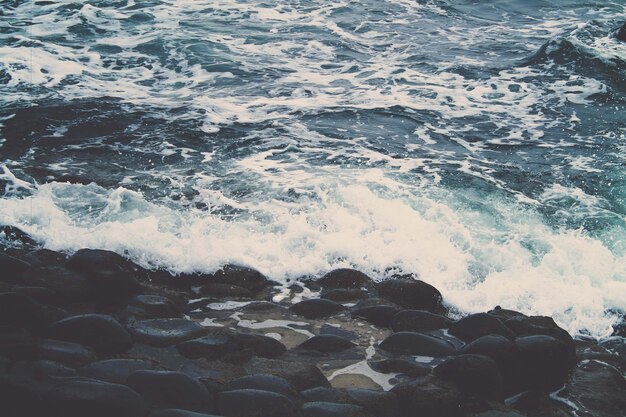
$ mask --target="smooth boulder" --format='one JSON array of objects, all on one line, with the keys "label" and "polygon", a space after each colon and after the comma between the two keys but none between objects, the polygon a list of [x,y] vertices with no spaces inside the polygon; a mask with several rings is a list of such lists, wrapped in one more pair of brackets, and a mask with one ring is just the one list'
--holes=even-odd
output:
[{"label": "smooth boulder", "polygon": [[373,415],[362,407],[357,405],[349,404],[326,402],[309,402],[302,405],[302,413],[304,417],[373,417]]},{"label": "smooth boulder", "polygon": [[129,325],[129,329],[137,341],[148,345],[160,347],[168,346],[177,344],[181,342],[199,337],[207,333],[207,329],[195,322],[189,320],[176,318],[165,318],[161,319],[154,319],[142,320],[134,322]]},{"label": "smooth boulder", "polygon": [[436,313],[441,313],[445,310],[442,304],[442,297],[440,292],[433,286],[423,281],[419,280],[402,278],[398,279],[392,279],[380,282],[376,286],[379,296],[388,300],[404,308],[410,309],[425,310]]},{"label": "smooth boulder", "polygon": [[454,383],[459,389],[461,393],[484,400],[503,400],[503,390],[502,379],[498,367],[494,360],[487,356],[481,355],[462,354],[448,359],[437,366],[434,370],[434,374],[444,380]]},{"label": "smooth boulder", "polygon": [[295,404],[290,399],[283,395],[273,392],[254,389],[241,389],[221,392],[216,395],[217,412],[226,417],[292,417],[298,414]]},{"label": "smooth boulder", "polygon": [[81,344],[91,348],[101,355],[124,353],[132,347],[133,342],[129,333],[111,316],[98,314],[86,314],[66,318],[54,323],[49,326],[47,334],[50,339],[61,340]]},{"label": "smooth boulder", "polygon": [[339,268],[331,271],[327,273],[316,282],[323,288],[334,289],[358,289],[370,286],[373,282],[371,278],[362,272],[353,269],[343,268]]},{"label": "smooth boulder", "polygon": [[501,320],[494,316],[486,313],[478,313],[469,315],[450,325],[449,329],[449,333],[466,342],[470,342],[483,336],[494,334],[500,335],[510,339],[514,339],[515,335]]},{"label": "smooth boulder", "polygon": [[406,331],[419,332],[423,332],[440,329],[447,328],[454,322],[446,317],[423,310],[419,310],[407,309],[408,310],[403,310],[394,315],[391,320],[391,326],[394,332]]},{"label": "smooth boulder", "polygon": [[354,309],[351,314],[353,318],[360,318],[373,324],[380,327],[390,327],[394,316],[400,311],[400,309],[390,305],[375,305]]},{"label": "smooth boulder", "polygon": [[322,353],[330,353],[343,351],[357,346],[356,344],[346,339],[336,335],[327,334],[325,335],[317,335],[310,338],[298,346],[300,349],[310,350]]},{"label": "smooth boulder", "polygon": [[399,332],[391,335],[385,339],[379,344],[379,348],[393,354],[400,355],[417,355],[435,357],[444,357],[456,354],[454,346],[444,340],[425,334],[413,332]]},{"label": "smooth boulder", "polygon": [[302,301],[291,306],[290,309],[297,314],[309,319],[313,319],[331,316],[345,310],[345,307],[337,303],[327,299],[310,299]]}]

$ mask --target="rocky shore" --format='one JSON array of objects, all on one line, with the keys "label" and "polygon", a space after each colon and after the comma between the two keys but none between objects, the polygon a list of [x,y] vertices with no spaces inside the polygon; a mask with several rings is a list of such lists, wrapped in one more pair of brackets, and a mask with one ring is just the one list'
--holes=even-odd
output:
[{"label": "rocky shore", "polygon": [[387,417],[512,417],[623,416],[626,409],[624,328],[616,328],[614,336],[602,341],[572,337],[549,317],[530,317],[497,305],[490,311],[453,319],[446,308],[445,296],[426,282],[407,275],[377,283],[359,271],[340,269],[282,288],[254,269],[229,265],[214,274],[173,276],[167,272],[146,270],[113,252],[83,249],[70,256],[43,249],[18,230],[5,228],[3,233],[21,244],[5,246],[0,254],[0,416],[175,417],[351,417],[364,416]]}]

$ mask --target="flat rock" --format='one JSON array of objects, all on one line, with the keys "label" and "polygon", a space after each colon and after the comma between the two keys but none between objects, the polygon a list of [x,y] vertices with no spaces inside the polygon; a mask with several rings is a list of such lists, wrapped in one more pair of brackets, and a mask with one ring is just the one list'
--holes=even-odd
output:
[{"label": "flat rock", "polygon": [[394,332],[406,331],[419,332],[423,332],[440,329],[447,328],[453,323],[451,320],[446,317],[423,310],[418,310],[406,309],[408,310],[403,310],[394,315],[391,320],[391,326]]},{"label": "flat rock", "polygon": [[301,349],[316,351],[322,353],[329,353],[342,351],[356,347],[356,344],[346,339],[336,335],[317,335],[310,338],[298,346]]},{"label": "flat rock", "polygon": [[244,389],[251,389],[267,391],[277,393],[285,396],[289,398],[298,398],[298,393],[286,379],[273,375],[268,375],[258,374],[256,375],[250,375],[239,378],[232,381],[226,385],[224,390],[228,391]]},{"label": "flat rock", "polygon": [[129,376],[136,371],[143,370],[148,370],[154,368],[154,364],[150,361],[139,359],[108,359],[100,361],[93,362],[79,369],[78,372],[82,376],[110,383],[124,384]]},{"label": "flat rock", "polygon": [[147,408],[140,395],[126,386],[95,381],[77,379],[58,382],[55,387],[45,394],[44,400],[54,416],[63,417],[78,416],[101,417],[135,417],[145,415]]},{"label": "flat rock", "polygon": [[469,315],[450,325],[449,329],[449,333],[467,342],[470,342],[480,337],[492,334],[500,335],[512,339],[516,336],[501,320],[494,316],[486,313],[478,313],[476,314]]},{"label": "flat rock", "polygon": [[445,310],[442,305],[442,297],[440,292],[434,287],[422,281],[418,280],[402,278],[403,279],[392,279],[380,282],[375,286],[380,296],[404,308],[422,310],[439,313]]},{"label": "flat rock", "polygon": [[316,282],[323,288],[328,288],[357,289],[370,286],[374,283],[371,278],[362,272],[352,269],[344,268],[333,270],[327,273]]},{"label": "flat rock", "polygon": [[300,361],[258,358],[254,358],[244,366],[246,370],[249,374],[272,374],[283,378],[293,385],[296,390],[301,391],[316,387],[330,387],[330,383],[320,370],[313,364]]},{"label": "flat rock", "polygon": [[137,321],[130,324],[129,329],[137,341],[143,343],[153,346],[168,346],[177,344],[181,342],[199,337],[207,333],[207,329],[195,322],[189,320],[176,318],[164,318],[162,319],[153,319]]},{"label": "flat rock", "polygon": [[331,316],[345,310],[345,307],[337,303],[327,299],[308,299],[310,300],[305,300],[291,306],[290,309],[297,314],[309,319],[313,319]]},{"label": "flat rock", "polygon": [[126,352],[132,347],[133,343],[129,333],[111,316],[96,314],[86,314],[84,315],[74,316],[63,319],[54,323],[49,326],[47,334],[49,338],[82,344],[91,348],[101,355],[115,354]]},{"label": "flat rock", "polygon": [[398,308],[388,305],[376,305],[354,309],[351,314],[353,318],[359,318],[381,327],[390,327],[394,316],[400,311]]},{"label": "flat rock", "polygon": [[459,389],[461,393],[481,399],[486,400],[503,400],[503,388],[501,375],[494,360],[487,356],[483,355],[477,355],[464,354],[449,358],[434,368],[434,374],[444,380],[454,383]]},{"label": "flat rock", "polygon": [[204,385],[197,380],[179,372],[167,371],[145,370],[139,370],[131,374],[127,379],[125,384],[141,395],[146,402],[155,408],[178,408],[192,411],[203,412],[211,412],[213,409],[213,400],[211,396]]},{"label": "flat rock", "polygon": [[384,340],[379,344],[379,348],[393,354],[400,355],[416,355],[436,357],[444,357],[456,354],[456,351],[450,343],[432,336],[415,332],[399,332],[391,335]]},{"label": "flat rock", "polygon": [[73,368],[79,368],[97,360],[97,355],[95,351],[87,347],[77,343],[48,339],[39,341],[38,348],[39,356],[42,358],[58,362]]},{"label": "flat rock", "polygon": [[356,405],[327,402],[309,402],[302,405],[302,414],[306,417],[373,417],[373,415],[362,407]]},{"label": "flat rock", "polygon": [[13,325],[31,328],[35,328],[43,326],[45,322],[44,311],[41,305],[29,297],[25,295],[14,292],[5,292],[0,294],[0,325]]},{"label": "flat rock", "polygon": [[283,395],[273,392],[254,389],[242,389],[220,392],[216,396],[217,409],[218,413],[227,417],[292,417],[298,414],[294,403],[290,399]]}]

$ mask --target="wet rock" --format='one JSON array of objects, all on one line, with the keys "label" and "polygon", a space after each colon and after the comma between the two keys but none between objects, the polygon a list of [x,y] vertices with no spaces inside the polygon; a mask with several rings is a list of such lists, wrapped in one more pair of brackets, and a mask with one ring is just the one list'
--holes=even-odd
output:
[{"label": "wet rock", "polygon": [[283,395],[274,392],[252,389],[241,389],[221,392],[216,395],[217,409],[218,413],[227,417],[292,417],[297,415],[297,410],[293,402],[288,398]]},{"label": "wet rock", "polygon": [[306,390],[305,390],[300,393],[303,399],[308,402],[324,402],[341,403],[345,403],[349,401],[348,395],[343,391],[335,388],[321,387],[316,387]]},{"label": "wet rock", "polygon": [[176,347],[183,356],[194,359],[199,358],[204,358],[208,360],[215,360],[232,351],[235,350],[236,346],[228,335],[224,333],[214,333],[200,338],[191,340],[180,343]]},{"label": "wet rock", "polygon": [[67,260],[67,256],[62,253],[46,249],[39,249],[32,251],[28,252],[24,257],[24,261],[29,262],[32,266],[37,267],[60,266]]},{"label": "wet rock", "polygon": [[501,320],[494,316],[486,313],[480,313],[467,316],[449,326],[449,333],[467,342],[470,342],[480,337],[492,334],[500,335],[508,338],[513,339],[515,335]]},{"label": "wet rock", "polygon": [[131,301],[131,305],[141,308],[147,312],[152,316],[156,318],[177,318],[181,316],[181,311],[171,300],[165,297],[157,295],[136,295]]},{"label": "wet rock", "polygon": [[174,318],[165,318],[161,319],[153,319],[137,321],[129,325],[129,329],[135,338],[137,342],[159,347],[175,345],[181,342],[199,337],[207,333],[207,330],[199,324],[189,320]]},{"label": "wet rock", "polygon": [[317,335],[310,338],[298,346],[300,349],[311,350],[323,353],[329,353],[342,351],[356,347],[356,344],[348,340],[336,335]]},{"label": "wet rock", "polygon": [[115,304],[126,305],[132,297],[140,292],[140,286],[134,275],[133,264],[119,255],[113,252],[103,250],[85,249],[81,249],[72,255],[67,261],[65,266],[70,269],[82,273],[86,277],[95,299],[99,302],[106,304]]},{"label": "wet rock", "polygon": [[148,370],[154,368],[153,362],[140,359],[109,359],[91,363],[79,369],[78,372],[82,376],[106,382],[120,384],[124,384],[129,376],[136,371],[143,370]]},{"label": "wet rock", "polygon": [[385,305],[377,305],[373,306],[359,308],[352,311],[352,317],[360,318],[373,324],[382,327],[391,327],[392,319],[399,311],[399,309],[393,306]]},{"label": "wet rock", "polygon": [[91,299],[92,295],[88,282],[84,275],[74,271],[61,267],[48,267],[44,268],[34,268],[29,270],[23,274],[24,283],[33,286],[37,286],[46,288],[52,291],[58,297],[65,302],[85,301]]},{"label": "wet rock", "polygon": [[29,263],[23,261],[11,256],[7,255],[3,253],[0,253],[0,271],[2,271],[2,280],[11,283],[17,283],[21,282],[21,275],[32,267]]},{"label": "wet rock", "polygon": [[506,392],[511,393],[515,376],[516,366],[519,359],[517,348],[513,342],[503,336],[497,335],[488,335],[477,339],[460,350],[459,354],[471,354],[484,355],[489,357],[495,361],[501,374]]},{"label": "wet rock", "polygon": [[285,353],[287,349],[281,342],[268,336],[263,335],[238,332],[236,332],[229,335],[234,344],[242,348],[247,348],[252,350],[255,355],[265,358],[275,358]]},{"label": "wet rock", "polygon": [[362,407],[356,405],[327,402],[309,402],[302,405],[302,413],[304,417],[373,417],[371,413],[370,413]]},{"label": "wet rock", "polygon": [[[472,413],[468,414],[468,417],[526,417],[526,416],[514,410],[488,410],[483,412]],[[549,417],[548,415],[543,417]]]},{"label": "wet rock", "polygon": [[379,348],[393,354],[400,355],[418,355],[436,357],[443,357],[453,355],[457,352],[450,343],[432,336],[420,333],[412,332],[399,332],[391,335],[380,343]]},{"label": "wet rock", "polygon": [[96,352],[80,344],[64,341],[47,339],[39,342],[38,347],[39,356],[42,358],[58,362],[73,368],[79,368],[97,360],[97,356]]},{"label": "wet rock", "polygon": [[368,297],[368,295],[366,291],[359,289],[350,289],[339,288],[333,289],[323,292],[320,296],[320,298],[327,299],[336,302],[340,303],[345,302],[364,299]]},{"label": "wet rock", "polygon": [[52,388],[51,383],[35,380],[26,376],[16,375],[0,374],[0,412],[8,417],[50,417],[52,412],[49,408],[43,401],[43,395]]},{"label": "wet rock", "polygon": [[518,385],[518,390],[530,390],[542,392],[549,392],[561,386],[566,382],[569,372],[574,365],[570,357],[569,347],[561,341],[551,336],[538,335],[536,336],[529,336],[519,337],[514,341],[519,354],[518,370],[515,381]]},{"label": "wet rock", "polygon": [[0,325],[10,325],[21,326],[29,328],[35,328],[43,326],[45,321],[44,312],[41,305],[33,300],[29,297],[15,292],[5,292],[0,294]]},{"label": "wet rock", "polygon": [[358,388],[351,388],[346,390],[347,395],[352,403],[363,407],[377,417],[397,417],[399,414],[399,404],[397,396],[392,392],[381,391]]},{"label": "wet rock", "polygon": [[623,42],[626,42],[626,23],[624,23],[621,27],[621,28],[617,30],[615,35],[617,39]]},{"label": "wet rock", "polygon": [[44,287],[32,286],[14,286],[11,291],[28,297],[37,303],[42,304],[52,304],[58,302],[56,295],[53,291],[49,289]]},{"label": "wet rock", "polygon": [[[518,336],[543,335],[550,336],[560,340],[574,350],[574,340],[568,332],[557,325],[552,318],[544,316],[540,316],[522,317],[518,316],[506,321],[505,325],[510,329]],[[574,360],[573,356],[569,359]]]},{"label": "wet rock", "polygon": [[345,307],[330,300],[324,299],[308,299],[310,300],[305,300],[293,305],[290,309],[297,314],[310,319],[314,319],[333,315],[345,310]]},{"label": "wet rock", "polygon": [[269,286],[275,285],[275,283],[256,270],[242,266],[232,265],[227,265],[215,273],[211,276],[205,279],[212,284],[222,284],[233,285],[250,291],[250,293],[255,294]]},{"label": "wet rock", "polygon": [[146,405],[139,394],[124,385],[112,384],[96,381],[75,379],[77,380],[62,381],[44,395],[44,401],[51,411],[53,416],[64,417],[74,416],[105,417],[134,417],[146,415]]},{"label": "wet rock", "polygon": [[390,391],[397,395],[402,415],[406,417],[422,416],[443,417],[460,417],[464,415],[460,409],[461,399],[459,392],[455,387],[436,382],[432,382],[425,379],[418,379],[412,382],[398,384]]},{"label": "wet rock", "polygon": [[430,368],[420,365],[417,362],[396,358],[387,359],[369,362],[369,366],[376,371],[382,373],[400,373],[415,378],[422,377],[429,374],[431,372]]},{"label": "wet rock", "polygon": [[431,313],[423,310],[409,310],[400,311],[392,317],[391,326],[394,332],[406,331],[417,332],[423,332],[440,329],[447,328],[453,323],[450,319],[440,315]]},{"label": "wet rock", "polygon": [[249,374],[270,374],[282,377],[291,383],[297,391],[301,391],[316,387],[330,387],[330,383],[318,368],[313,364],[295,360],[282,360],[274,359],[254,358],[244,367]]},{"label": "wet rock", "polygon": [[484,400],[501,400],[503,395],[502,379],[499,371],[497,365],[494,360],[487,356],[481,355],[462,354],[458,356],[450,358],[437,366],[434,370],[434,374],[444,380],[454,383],[459,389],[461,393]]},{"label": "wet rock", "polygon": [[438,313],[445,311],[442,305],[442,297],[440,292],[434,287],[423,281],[403,278],[384,281],[377,284],[376,288],[380,296],[404,308],[420,310],[426,310],[431,312]]},{"label": "wet rock", "polygon": [[126,381],[126,385],[141,395],[145,401],[154,408],[178,408],[192,411],[203,412],[211,412],[213,409],[213,400],[211,396],[204,385],[197,380],[179,372],[167,371],[145,370],[139,370],[131,374]]},{"label": "wet rock", "polygon": [[492,315],[498,318],[504,322],[505,321],[512,318],[521,317],[527,317],[527,316],[520,312],[514,310],[504,309],[500,306],[496,306],[493,310],[488,311],[488,314]]},{"label": "wet rock", "polygon": [[56,377],[60,378],[73,377],[77,376],[76,371],[72,368],[56,362],[47,360],[39,360],[35,361],[21,361],[15,362],[11,370],[12,374],[20,375],[37,380],[42,380]]},{"label": "wet rock", "polygon": [[277,393],[285,396],[289,398],[298,398],[298,393],[286,379],[272,375],[257,374],[242,377],[232,381],[226,385],[224,390],[228,391],[244,389],[251,389],[267,391]]},{"label": "wet rock", "polygon": [[37,355],[37,349],[36,338],[27,330],[21,327],[9,326],[0,326],[0,354],[10,359],[24,359],[35,358]]},{"label": "wet rock", "polygon": [[372,279],[365,274],[359,271],[353,269],[341,268],[329,272],[319,279],[317,282],[321,287],[331,289],[331,288],[335,289],[339,288],[344,289],[357,289],[371,286],[373,282]]},{"label": "wet rock", "polygon": [[572,376],[564,391],[558,394],[576,405],[578,409],[577,416],[584,417],[600,416],[605,417],[622,417],[626,408],[626,381],[621,373],[611,366],[597,361],[587,361],[578,365],[576,369],[572,372]]},{"label": "wet rock", "polygon": [[220,417],[218,416],[212,415],[185,410],[177,409],[166,409],[164,410],[157,410],[150,413],[149,417]]},{"label": "wet rock", "polygon": [[319,334],[322,335],[334,335],[350,340],[359,340],[359,335],[354,331],[342,329],[342,328],[335,325],[324,324],[320,327]]},{"label": "wet rock", "polygon": [[49,326],[47,334],[49,338],[76,343],[87,346],[93,349],[100,355],[116,354],[126,352],[132,347],[133,343],[129,333],[111,316],[95,314],[86,314],[84,315],[74,316],[55,322]]},{"label": "wet rock", "polygon": [[253,293],[249,290],[245,288],[230,284],[214,283],[209,283],[201,287],[199,291],[201,295],[215,297],[225,299],[248,299],[253,297]]}]

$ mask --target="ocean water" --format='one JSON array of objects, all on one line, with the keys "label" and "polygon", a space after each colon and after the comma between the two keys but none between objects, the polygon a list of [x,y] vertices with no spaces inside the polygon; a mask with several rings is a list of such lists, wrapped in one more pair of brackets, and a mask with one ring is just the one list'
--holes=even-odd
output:
[{"label": "ocean water", "polygon": [[551,315],[571,333],[607,337],[626,309],[626,48],[613,34],[626,20],[626,1],[315,0],[217,0],[1,1],[0,7],[0,224],[21,227],[47,248],[69,252],[85,247],[114,250],[147,267],[168,269],[174,272],[213,271],[226,263],[248,264],[283,284],[340,267],[354,267],[382,280],[396,273],[412,273],[440,289],[448,306],[460,314],[501,306],[533,314]]}]

